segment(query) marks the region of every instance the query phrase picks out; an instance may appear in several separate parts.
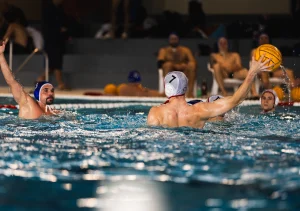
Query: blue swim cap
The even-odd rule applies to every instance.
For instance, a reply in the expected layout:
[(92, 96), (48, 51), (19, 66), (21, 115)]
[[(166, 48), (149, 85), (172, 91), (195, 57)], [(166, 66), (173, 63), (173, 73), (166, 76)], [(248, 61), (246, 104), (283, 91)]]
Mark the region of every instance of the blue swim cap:
[(53, 86), (52, 84), (46, 81), (41, 81), (43, 82), (38, 82), (35, 87), (34, 94), (35, 99), (38, 101), (40, 100), (40, 91), (44, 85), (49, 84), (52, 86)]
[(134, 70), (130, 72), (128, 76), (128, 82), (130, 83), (134, 83), (141, 82), (141, 77), (139, 72), (135, 70)]

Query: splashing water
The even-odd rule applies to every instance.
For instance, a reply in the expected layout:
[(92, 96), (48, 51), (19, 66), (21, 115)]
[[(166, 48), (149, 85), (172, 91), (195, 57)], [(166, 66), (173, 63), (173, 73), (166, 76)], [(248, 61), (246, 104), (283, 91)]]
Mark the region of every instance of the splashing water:
[[(41, 120), (23, 120), (18, 118), (16, 113), (11, 114), (3, 113), (0, 118), (0, 210), (32, 210), (32, 206), (39, 210), (93, 210), (97, 209), (114, 211), (122, 205), (123, 210), (201, 210), (245, 210), (249, 209), (294, 210), (299, 207), (298, 198), (300, 191), (300, 107), (291, 107), (290, 113), (284, 112), (282, 108), (277, 108), (276, 113), (261, 115), (259, 106), (250, 106), (240, 107), (226, 114), (224, 122), (208, 122), (203, 129), (181, 128), (172, 129), (157, 127), (148, 127), (146, 123), (149, 107), (135, 106), (116, 109), (82, 109), (66, 112), (63, 117), (46, 117)], [(162, 201), (169, 207), (141, 209), (142, 202), (147, 203), (143, 207), (155, 206)]]
[[(290, 104), (291, 100), (291, 84), (290, 79), (287, 74), (286, 69), (284, 66), (280, 65), (280, 67), (282, 70), (284, 74), (284, 81), (288, 95), (288, 101)], [(286, 101), (286, 97), (285, 95), (285, 99)]]

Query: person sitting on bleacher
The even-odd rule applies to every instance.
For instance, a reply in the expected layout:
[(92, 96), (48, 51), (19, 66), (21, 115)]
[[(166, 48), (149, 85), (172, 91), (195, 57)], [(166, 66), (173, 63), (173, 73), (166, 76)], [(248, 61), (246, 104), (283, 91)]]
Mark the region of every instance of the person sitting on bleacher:
[[(246, 77), (248, 72), (247, 69), (242, 66), (241, 59), (239, 54), (235, 52), (229, 52), (228, 49), (228, 41), (225, 37), (221, 37), (218, 41), (218, 49), (219, 49), (218, 53), (212, 53), (210, 56), (210, 62), (211, 66), (214, 70), (214, 75), (217, 82), (221, 91), (223, 96), (227, 96), (227, 92), (224, 86), (223, 78), (233, 78), (241, 80), (244, 80)], [(259, 99), (258, 95), (255, 88), (254, 83), (251, 88), (251, 93), (253, 98), (255, 98)]]
[[(272, 88), (269, 82), (269, 77), (282, 78), (284, 78), (285, 77), (283, 72), (281, 68), (279, 67), (278, 69), (271, 72), (261, 72), (259, 76), (260, 76), (263, 84), (263, 87), (266, 89)], [(270, 40), (268, 34), (264, 33), (262, 33), (259, 37), (258, 42), (258, 46), (265, 44), (270, 44)], [(295, 83), (295, 79), (293, 70), (289, 69), (286, 69), (287, 76), (289, 77), (290, 81), (290, 85), (292, 88), (296, 85)], [(251, 59), (254, 54), (256, 49), (251, 50), (250, 61)]]
[(8, 24), (9, 24), (6, 32), (3, 38), (3, 40), (9, 40), (9, 39), (13, 40), (13, 53), (16, 54), (30, 54), (33, 49), (33, 45), (31, 37), (28, 34), (25, 27), (16, 20), (17, 21), (12, 22), (8, 22)]
[(141, 84), (141, 76), (139, 72), (135, 70), (131, 71), (130, 71), (128, 75), (128, 83), (119, 85), (118, 90), (117, 92), (119, 96), (138, 96), (143, 97), (141, 96), (150, 97), (164, 97), (165, 95), (161, 93), (160, 94), (157, 90), (153, 90), (145, 87)]
[(193, 88), (196, 76), (196, 61), (190, 49), (184, 46), (179, 45), (179, 36), (175, 33), (171, 33), (169, 36), (169, 46), (160, 49), (157, 60), (158, 60), (158, 67), (163, 69), (163, 75), (166, 76), (168, 72), (175, 71), (179, 71), (184, 72), (188, 79), (188, 86), (187, 97), (194, 97), (193, 94)]

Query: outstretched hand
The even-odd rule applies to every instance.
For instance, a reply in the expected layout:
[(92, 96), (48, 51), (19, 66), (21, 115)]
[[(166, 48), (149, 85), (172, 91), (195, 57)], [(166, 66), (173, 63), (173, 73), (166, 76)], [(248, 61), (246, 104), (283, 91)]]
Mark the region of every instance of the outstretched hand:
[(265, 56), (266, 55), (262, 55), (257, 62), (254, 57), (253, 55), (252, 60), (250, 66), (250, 70), (255, 71), (257, 73), (263, 71), (269, 71), (273, 68), (274, 64), (270, 65), (268, 65), (271, 60), (272, 59), (266, 59), (264, 62), (263, 60)]
[(0, 43), (1, 44), (0, 47), (0, 54), (3, 54), (5, 50), (5, 46), (8, 40), (7, 39), (1, 42)]

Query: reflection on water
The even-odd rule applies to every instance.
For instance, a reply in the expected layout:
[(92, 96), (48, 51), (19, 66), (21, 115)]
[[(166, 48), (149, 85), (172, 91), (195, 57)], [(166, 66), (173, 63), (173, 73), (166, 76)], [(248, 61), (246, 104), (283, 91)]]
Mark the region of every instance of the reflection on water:
[[(146, 127), (147, 107), (100, 110), (94, 109), (83, 109), (72, 112), (66, 112), (61, 118), (54, 117), (31, 121), (21, 120), (14, 114), (3, 113), (0, 117), (0, 199), (0, 207), (8, 209), (24, 207), (30, 208), (33, 197), (37, 207), (56, 210), (60, 208), (70, 209), (95, 208), (110, 210), (114, 207), (134, 210), (138, 210), (152, 199), (157, 202), (151, 210), (186, 210), (206, 208), (253, 209), (269, 208), (273, 210), (296, 208), (298, 202), (296, 198), (300, 189), (300, 109), (295, 107), (290, 109), (288, 113), (282, 107), (272, 114), (262, 115), (258, 106), (250, 106), (231, 111), (226, 115), (225, 122), (207, 123), (203, 130), (189, 128), (171, 129)], [(18, 185), (23, 188), (17, 194), (14, 190)], [(41, 188), (47, 191), (48, 195), (41, 195)], [(149, 189), (149, 195), (143, 194)], [(55, 198), (56, 204), (51, 203)]]

